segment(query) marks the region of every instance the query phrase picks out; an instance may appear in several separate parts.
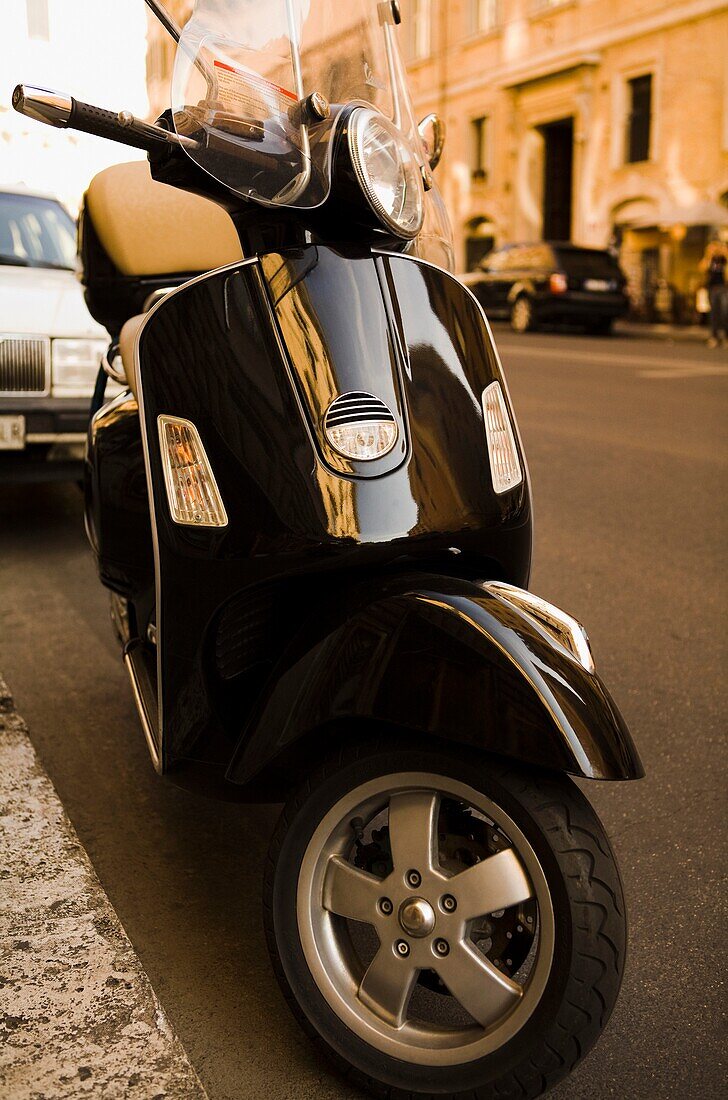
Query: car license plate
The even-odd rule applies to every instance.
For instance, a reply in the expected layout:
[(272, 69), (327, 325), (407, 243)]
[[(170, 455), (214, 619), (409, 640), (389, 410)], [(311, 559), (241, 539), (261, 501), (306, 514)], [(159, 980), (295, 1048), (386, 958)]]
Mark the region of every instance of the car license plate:
[(22, 415), (0, 415), (0, 450), (22, 450), (25, 446), (25, 417)]
[(608, 292), (611, 288), (611, 284), (608, 280), (598, 279), (587, 279), (584, 283), (585, 290), (591, 292)]

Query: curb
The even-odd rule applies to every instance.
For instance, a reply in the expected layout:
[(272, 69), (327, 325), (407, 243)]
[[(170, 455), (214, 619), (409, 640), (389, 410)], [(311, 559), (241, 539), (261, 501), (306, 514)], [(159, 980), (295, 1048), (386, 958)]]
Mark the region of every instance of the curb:
[(143, 968), (29, 740), (27, 727), (16, 711), (8, 687), (0, 677), (0, 1094), (7, 1100), (57, 1100), (89, 1096), (112, 1100), (206, 1100), (206, 1093), (166, 1017)]

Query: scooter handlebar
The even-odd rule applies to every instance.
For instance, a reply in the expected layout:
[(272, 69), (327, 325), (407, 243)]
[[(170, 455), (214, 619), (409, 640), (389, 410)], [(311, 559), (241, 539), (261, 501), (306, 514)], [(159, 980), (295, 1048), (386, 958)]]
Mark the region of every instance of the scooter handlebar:
[(69, 128), (85, 132), (149, 152), (162, 146), (178, 143), (176, 135), (136, 119), (130, 112), (124, 111), (118, 113), (79, 101), (68, 95), (48, 89), (19, 84), (14, 90), (12, 100), (13, 108), (23, 115), (57, 128)]

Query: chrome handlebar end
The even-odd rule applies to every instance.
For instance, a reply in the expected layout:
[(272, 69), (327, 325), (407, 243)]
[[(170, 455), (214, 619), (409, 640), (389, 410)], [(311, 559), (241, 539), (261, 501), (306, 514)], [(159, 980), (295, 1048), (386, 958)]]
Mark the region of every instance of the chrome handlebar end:
[(13, 91), (12, 100), (12, 105), (15, 110), (28, 117), (35, 120), (57, 128), (63, 128), (68, 127), (73, 107), (73, 100), (71, 96), (52, 90), (19, 83)]

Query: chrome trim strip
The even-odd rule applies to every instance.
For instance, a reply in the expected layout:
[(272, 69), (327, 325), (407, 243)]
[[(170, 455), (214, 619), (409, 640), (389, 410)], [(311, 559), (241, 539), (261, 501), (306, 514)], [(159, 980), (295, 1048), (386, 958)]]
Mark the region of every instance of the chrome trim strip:
[[(483, 589), (490, 593), (505, 600), (533, 621), (573, 657), (588, 672), (594, 674), (596, 670), (588, 634), (580, 622), (562, 609), (528, 591), (504, 582), (492, 581), (482, 584)], [(559, 633), (565, 635), (565, 640), (561, 640)]]
[(133, 695), (149, 751), (156, 771), (161, 774), (162, 768), (160, 756), (156, 746), (136, 674), (130, 654), (124, 653), (124, 661), (131, 683)]
[(143, 384), (141, 376), (139, 351), (141, 337), (147, 326), (156, 313), (172, 297), (180, 293), (189, 287), (225, 272), (236, 270), (249, 265), (257, 265), (259, 260), (257, 256), (240, 260), (195, 277), (178, 287), (171, 289), (165, 296), (155, 303), (146, 315), (136, 335), (133, 358), (135, 375), (137, 384), (137, 398), (141, 427), (141, 436), (148, 490), (153, 546), (155, 577), (155, 614), (157, 645), (157, 679), (158, 725), (161, 749), (159, 766), (158, 770), (163, 773), (165, 769), (164, 755), (164, 732), (162, 698), (162, 675), (161, 660), (163, 636), (163, 626), (161, 614), (161, 577), (159, 548), (148, 437), (146, 427)]

